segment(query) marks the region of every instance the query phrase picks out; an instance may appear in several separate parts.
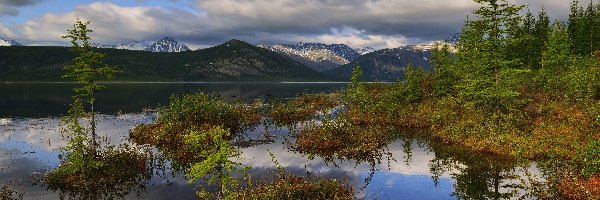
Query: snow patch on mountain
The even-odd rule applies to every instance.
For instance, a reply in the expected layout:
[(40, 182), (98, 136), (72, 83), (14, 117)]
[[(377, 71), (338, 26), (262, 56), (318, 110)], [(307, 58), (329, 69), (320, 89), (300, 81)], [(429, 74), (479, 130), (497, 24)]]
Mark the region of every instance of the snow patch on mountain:
[(138, 41), (134, 41), (127, 43), (113, 45), (95, 44), (91, 44), (92, 47), (99, 48), (110, 48), (117, 49), (136, 50), (156, 52), (174, 52), (189, 51), (190, 49), (185, 45), (178, 42), (174, 39), (169, 37), (166, 37), (150, 44)]
[(120, 49), (137, 50), (144, 50), (150, 46), (138, 41), (134, 41), (132, 42), (121, 44), (115, 45), (115, 47), (113, 48)]
[(26, 46), (14, 40), (7, 40), (0, 38), (0, 46)]
[(146, 51), (159, 52), (175, 52), (190, 51), (190, 49), (185, 45), (178, 42), (172, 38), (168, 37), (166, 37), (162, 39), (155, 42), (145, 49)]
[(344, 44), (333, 44), (329, 45), (320, 43), (307, 43), (301, 42), (297, 44), (263, 45), (257, 45), (260, 47), (268, 49), (298, 61), (317, 71), (323, 71), (335, 68), (349, 63), (361, 55), (355, 50)]
[(375, 52), (376, 50), (374, 48), (370, 47), (361, 47), (363, 48), (358, 48), (354, 50), (361, 55), (364, 55), (368, 53)]

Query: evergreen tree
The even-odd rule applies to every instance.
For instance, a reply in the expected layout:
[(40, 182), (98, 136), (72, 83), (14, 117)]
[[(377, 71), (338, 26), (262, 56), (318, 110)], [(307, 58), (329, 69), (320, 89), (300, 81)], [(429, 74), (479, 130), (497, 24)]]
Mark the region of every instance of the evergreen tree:
[(578, 47), (579, 41), (580, 20), (581, 20), (580, 12), (578, 2), (579, 1), (575, 0), (571, 3), (570, 10), (570, 12), (568, 22), (568, 31), (572, 46), (571, 49), (572, 49), (574, 53), (580, 53), (580, 51)]
[(513, 107), (516, 101), (516, 97), (519, 93), (515, 91), (513, 77), (518, 71), (514, 70), (515, 60), (506, 60), (506, 53), (511, 50), (507, 47), (517, 39), (510, 36), (519, 28), (521, 18), (517, 13), (524, 7), (509, 4), (504, 0), (474, 0), (478, 3), (484, 4), (484, 6), (473, 12), (478, 17), (474, 20), (467, 20), (464, 26), (457, 56), (458, 69), (461, 75), (461, 82), (457, 85), (459, 89), (459, 95), (467, 100), (469, 104), (497, 111), (504, 109)]
[(555, 22), (552, 26), (551, 32), (549, 36), (548, 42), (546, 44), (546, 48), (543, 54), (542, 68), (545, 72), (560, 73), (565, 71), (565, 68), (572, 54), (568, 31), (564, 23), (560, 22)]
[(534, 47), (534, 42), (535, 38), (533, 34), (534, 34), (534, 29), (536, 22), (535, 18), (533, 14), (529, 9), (525, 15), (523, 19), (522, 26), (521, 31), (522, 29), (522, 39), (521, 43), (517, 46), (513, 48), (515, 53), (517, 57), (521, 57), (523, 64), (528, 67), (533, 68), (535, 59), (535, 53), (536, 49)]
[(561, 22), (556, 22), (552, 25), (546, 47), (542, 55), (543, 58), (541, 68), (538, 79), (539, 83), (547, 92), (554, 93), (562, 91), (564, 84), (561, 83), (561, 77), (564, 77), (567, 70), (569, 62), (572, 56), (572, 52), (568, 30), (565, 24)]
[(530, 48), (534, 49), (533, 50), (531, 67), (534, 69), (540, 69), (542, 60), (542, 53), (545, 48), (545, 44), (548, 40), (548, 37), (550, 29), (550, 20), (544, 8), (543, 7), (538, 15), (532, 33), (534, 41)]
[(453, 60), (449, 45), (447, 43), (442, 45), (438, 45), (433, 49), (430, 62), (434, 72), (434, 91), (437, 96), (444, 96), (448, 95), (452, 92), (453, 88), (457, 81), (456, 75), (453, 72)]
[(571, 5), (571, 12), (569, 16), (568, 25), (568, 30), (571, 41), (573, 52), (580, 56), (589, 55), (595, 51), (600, 50), (600, 4), (594, 4), (592, 0), (585, 9), (579, 5), (578, 1), (573, 1)]
[[(68, 78), (72, 78), (78, 83), (83, 85), (74, 89), (76, 94), (73, 98), (73, 102), (69, 111), (69, 115), (64, 119), (66, 123), (73, 132), (71, 138), (81, 141), (88, 139), (93, 151), (98, 147), (96, 131), (95, 106), (95, 93), (105, 87), (95, 81), (101, 78), (112, 79), (117, 72), (114, 67), (102, 63), (102, 59), (107, 55), (92, 50), (90, 43), (91, 38), (87, 35), (93, 31), (88, 29), (89, 21), (84, 23), (78, 19), (72, 29), (68, 30), (68, 35), (62, 37), (71, 39), (72, 49), (77, 55), (73, 60), (73, 64), (63, 66), (67, 72), (63, 77)], [(90, 117), (90, 128), (85, 128), (80, 125), (78, 120), (83, 117)], [(89, 105), (89, 111), (86, 111), (84, 104)], [(88, 132), (91, 132), (90, 138), (87, 137)]]

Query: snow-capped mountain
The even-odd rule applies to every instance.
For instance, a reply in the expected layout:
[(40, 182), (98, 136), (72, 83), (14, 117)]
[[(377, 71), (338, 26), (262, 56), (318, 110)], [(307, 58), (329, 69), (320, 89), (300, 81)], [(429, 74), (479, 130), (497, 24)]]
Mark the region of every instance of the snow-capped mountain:
[(166, 37), (162, 39), (155, 42), (146, 48), (145, 49), (146, 51), (159, 52), (175, 52), (190, 51), (190, 49), (185, 45), (178, 42), (172, 38), (168, 37)]
[(119, 49), (137, 50), (144, 50), (150, 46), (138, 41), (133, 41), (128, 43), (115, 45), (114, 48)]
[(360, 56), (360, 54), (350, 47), (344, 44), (333, 44), (329, 45), (320, 43), (308, 43), (300, 42), (300, 43), (292, 45), (285, 45), (293, 49), (300, 51), (305, 51), (303, 52), (321, 49), (329, 50), (333, 52), (335, 54), (344, 58), (349, 61), (351, 61), (355, 59)]
[(150, 46), (148, 45), (138, 41), (134, 41), (132, 42), (114, 45), (108, 45), (92, 43), (91, 46), (97, 48), (109, 48), (118, 49), (137, 50), (144, 50)]
[(185, 45), (178, 42), (172, 38), (166, 37), (150, 44), (148, 44), (143, 42), (135, 41), (130, 42), (121, 44), (113, 45), (95, 44), (91, 44), (92, 47), (101, 48), (126, 49), (129, 50), (136, 50), (156, 52), (174, 52), (189, 51), (190, 49)]
[(260, 47), (265, 48), (296, 60), (317, 71), (323, 71), (335, 68), (341, 65), (346, 64), (360, 56), (360, 54), (348, 46), (343, 44), (334, 44), (330, 45), (319, 43), (305, 43), (301, 42), (301, 43), (290, 45), (286, 44), (274, 45), (257, 45)]
[(96, 48), (114, 48), (117, 46), (115, 45), (108, 45), (93, 43), (91, 43), (90, 46)]
[(448, 40), (444, 41), (434, 41), (427, 44), (412, 45), (408, 45), (400, 48), (406, 48), (418, 51), (430, 51), (435, 48), (441, 47), (444, 45), (448, 45), (449, 47), (449, 51), (454, 53), (457, 51), (456, 47), (456, 43), (453, 43), (447, 42)]
[(354, 50), (361, 55), (366, 55), (364, 54), (370, 53), (376, 51), (374, 48), (370, 47), (361, 47), (363, 48), (358, 48)]
[(7, 40), (0, 38), (0, 46), (26, 46), (14, 40)]
[(316, 71), (323, 71), (335, 68), (341, 65), (349, 62), (346, 58), (336, 55), (333, 51), (326, 49), (310, 49), (298, 50), (287, 45), (257, 45), (260, 47), (267, 49), (285, 56), (304, 64), (305, 65)]
[(459, 33), (455, 34), (455, 35), (451, 37), (446, 39), (445, 41), (452, 44), (457, 44), (459, 42), (461, 35), (461, 33)]

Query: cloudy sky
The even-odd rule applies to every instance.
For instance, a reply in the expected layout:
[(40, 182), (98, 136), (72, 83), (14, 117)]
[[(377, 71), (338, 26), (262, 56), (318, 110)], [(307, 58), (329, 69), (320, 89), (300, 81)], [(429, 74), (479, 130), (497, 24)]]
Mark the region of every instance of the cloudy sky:
[[(13, 39), (29, 45), (67, 45), (67, 41), (61, 38), (72, 25), (76, 18), (91, 21), (93, 42), (107, 44), (115, 44), (133, 41), (151, 41), (170, 36), (194, 49), (212, 46), (234, 38), (244, 40), (254, 44), (268, 44), (305, 42), (342, 43), (355, 47), (395, 48), (402, 45), (422, 43), (449, 37), (460, 31), (462, 23), (468, 14), (478, 6), (471, 0), (117, 0), (109, 1), (87, 0), (0, 0), (0, 38)], [(543, 5), (553, 19), (565, 20), (568, 15), (571, 0), (508, 0), (517, 4), (528, 4), (535, 13)]]

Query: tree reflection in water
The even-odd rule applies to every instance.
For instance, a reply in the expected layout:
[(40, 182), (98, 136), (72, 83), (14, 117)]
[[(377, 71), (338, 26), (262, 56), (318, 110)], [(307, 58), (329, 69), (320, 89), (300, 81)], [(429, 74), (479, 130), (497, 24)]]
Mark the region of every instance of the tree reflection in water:
[[(309, 161), (320, 157), (326, 164), (336, 166), (338, 162), (354, 161), (356, 166), (366, 163), (370, 165), (370, 172), (365, 181), (364, 189), (370, 182), (382, 161), (387, 159), (388, 169), (394, 164), (390, 161), (398, 162), (389, 150), (388, 145), (396, 141), (402, 141), (402, 150), (404, 154), (403, 163), (410, 167), (412, 160), (413, 143), (420, 147), (426, 147), (435, 154), (435, 158), (429, 161), (430, 171), (434, 186), (438, 188), (440, 178), (446, 175), (450, 175), (454, 181), (454, 190), (450, 196), (460, 199), (503, 199), (518, 198), (523, 199), (536, 198), (543, 199), (556, 197), (556, 193), (553, 189), (551, 180), (547, 181), (543, 178), (555, 176), (560, 167), (537, 164), (542, 170), (533, 167), (531, 161), (479, 153), (467, 149), (430, 140), (428, 130), (418, 129), (408, 129), (402, 130), (384, 129), (372, 126), (361, 127), (345, 124), (349, 127), (341, 128), (340, 124), (336, 124), (336, 129), (330, 129), (328, 124), (337, 122), (324, 122), (320, 124), (311, 124), (300, 128), (294, 135), (296, 139), (288, 142), (288, 147), (291, 151), (308, 156)], [(308, 144), (303, 140), (314, 141)]]

